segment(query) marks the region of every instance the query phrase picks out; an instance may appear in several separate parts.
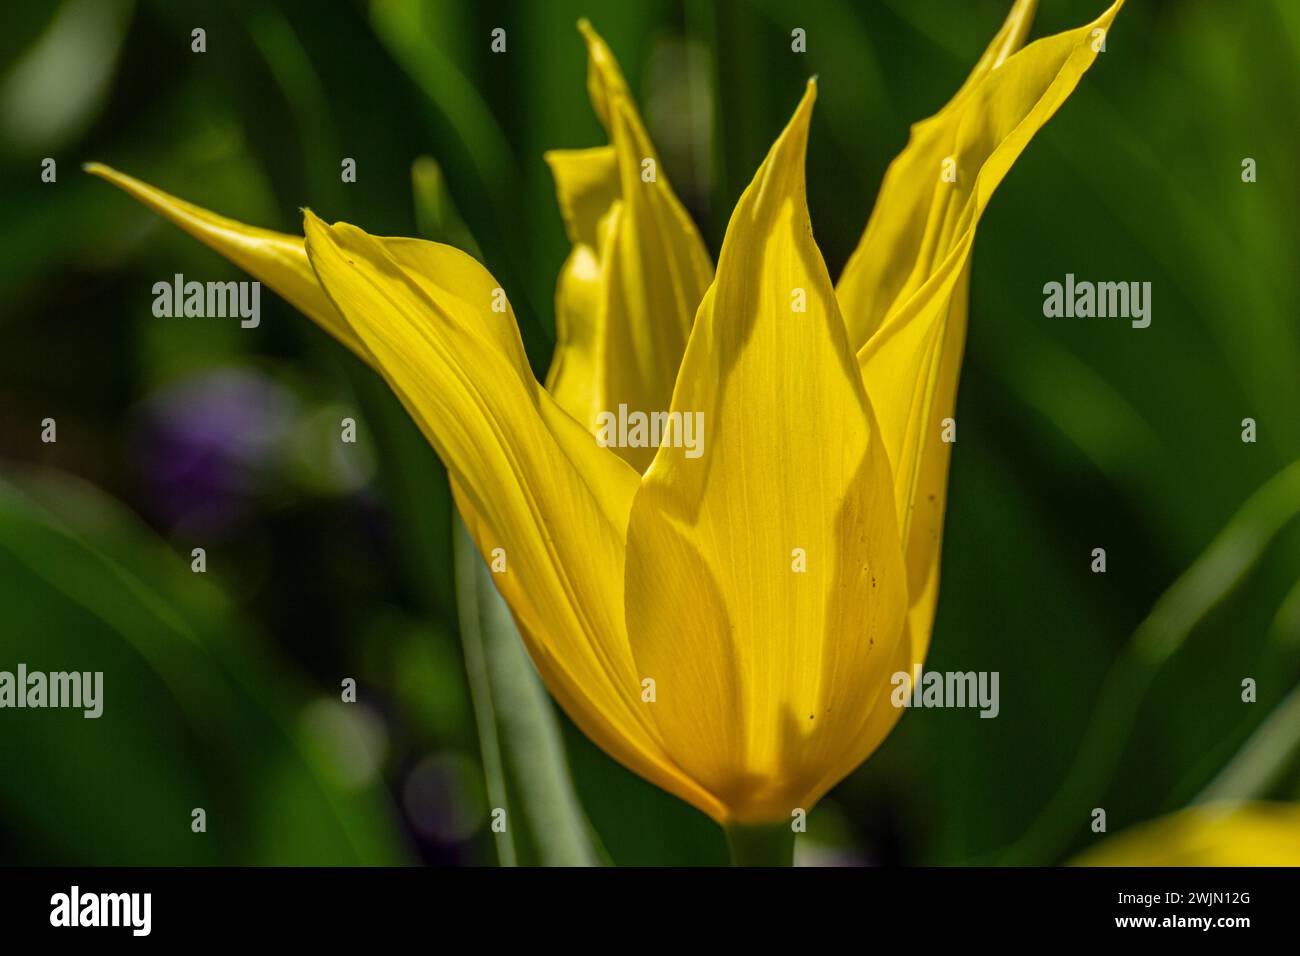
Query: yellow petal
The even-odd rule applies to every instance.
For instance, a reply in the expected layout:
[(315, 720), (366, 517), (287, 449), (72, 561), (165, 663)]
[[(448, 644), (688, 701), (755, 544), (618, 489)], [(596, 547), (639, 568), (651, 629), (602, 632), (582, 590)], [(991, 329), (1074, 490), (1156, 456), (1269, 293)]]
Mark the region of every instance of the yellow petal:
[(473, 259), (452, 248), (415, 240), (371, 237), (349, 226), (328, 227), (308, 214), (317, 234), (316, 247), (344, 313), (319, 280), (304, 239), (249, 226), (212, 213), (96, 163), (86, 169), (117, 185), (275, 289), (385, 376), (447, 462), (458, 507), (483, 554), (505, 547), (509, 572), (497, 577), (544, 682), (577, 724), (602, 748), (636, 772), (717, 817), (719, 804), (674, 766), (642, 712), (632, 707), (641, 689), (630, 677), (630, 654), (622, 621), (622, 570), (628, 512), (637, 481), (636, 473), (604, 449), (538, 386), (526, 363), (512, 312), (491, 312), (496, 283)]
[(1024, 45), (1032, 26), (1039, 0), (1014, 0), (1012, 7), (998, 32), (990, 42), (985, 51), (968, 76), (966, 81), (941, 112), (955, 109), (989, 72), (997, 68)]
[(613, 146), (585, 150), (553, 151), (545, 155), (556, 182), (560, 205), (572, 248), (560, 271), (555, 300), (556, 346), (545, 386), (559, 404), (582, 424), (593, 427), (600, 412), (606, 407), (604, 354), (605, 285), (602, 247), (619, 202), (617, 163)]
[[(928, 643), (937, 592), (939, 555), (951, 445), (941, 439), (945, 419), (952, 418), (966, 330), (969, 257), (976, 225), (993, 192), (1032, 137), (1064, 102), (1096, 57), (1095, 45), (1123, 4), (1120, 0), (1092, 24), (1038, 41), (1014, 53), (1026, 33), (1034, 4), (1021, 1), (1014, 6), (1005, 24), (957, 95), (938, 114), (914, 126), (910, 142), (887, 172), (872, 218), (836, 289), (868, 391), (874, 403), (894, 473), (899, 524), (906, 544), (915, 661), (923, 659)], [(943, 178), (947, 161), (957, 177), (954, 183)]]
[(578, 21), (578, 28), (587, 45), (588, 55), (587, 83), (589, 98), (595, 113), (606, 130), (612, 133), (612, 116), (611, 101), (620, 98), (631, 101), (631, 95), (618, 63), (612, 52), (587, 19), (583, 18)]
[(484, 555), (503, 547), (508, 570), (493, 579), (509, 604), (544, 682), (577, 724), (603, 749), (647, 778), (705, 810), (716, 812), (715, 802), (667, 759), (644, 706), (623, 623), (624, 528), (639, 476), (625, 462), (603, 448), (539, 386), (529, 369), (512, 312), (492, 309), (502, 294), (496, 282), (474, 259), (453, 247), (417, 240), (377, 239), (346, 223), (329, 226), (308, 212), (305, 223), (307, 253), (328, 295), (447, 466), (468, 527)]
[(740, 200), (728, 227), (716, 276), (697, 317), (673, 399), (672, 412), (704, 419), (703, 453), (696, 459), (669, 442), (661, 446), (634, 502), (628, 534), (626, 617), (638, 675), (656, 680), (657, 700), (649, 706), (676, 763), (726, 805), (728, 818), (745, 822), (784, 819), (797, 807), (808, 808), (827, 787), (867, 756), (863, 732), (875, 704), (889, 693), (889, 671), (906, 607), (906, 589), (888, 464), (823, 262), (812, 237), (804, 190), (804, 156), (815, 87), (811, 82), (801, 105)]
[(1083, 866), (1233, 867), (1254, 866), (1300, 866), (1300, 805), (1279, 803), (1248, 803), (1199, 806), (1139, 826), (1103, 840), (1093, 849), (1085, 852), (1074, 863)]
[[(697, 229), (673, 192), (611, 51), (585, 20), (579, 24), (589, 51), (588, 87), (592, 103), (611, 140), (610, 146), (591, 150), (554, 151), (548, 154), (573, 251), (563, 267), (557, 289), (557, 348), (546, 385), (563, 407), (594, 432), (601, 411), (617, 412), (619, 404), (647, 413), (666, 409), (696, 309), (712, 276), (712, 264)], [(619, 448), (619, 452), (640, 471), (648, 465), (654, 450), (647, 448)]]
[[(969, 192), (982, 157), (975, 155), (973, 169), (960, 168), (962, 175), (955, 184), (940, 180), (944, 159), (956, 158), (955, 142), (972, 93), (1023, 44), (1031, 25), (1038, 0), (1016, 0), (1003, 25), (956, 94), (937, 114), (913, 125), (908, 144), (887, 170), (869, 221), (857, 248), (849, 259), (836, 287), (855, 350), (867, 341), (894, 305), (916, 290), (934, 268), (936, 248), (926, 246), (927, 234), (935, 229), (933, 208), (941, 204), (959, 206)], [(965, 123), (980, 124), (980, 117), (972, 112)], [(994, 141), (987, 144), (990, 150), (998, 144)]]
[(184, 201), (121, 172), (98, 163), (88, 163), (84, 170), (117, 186), (152, 210), (175, 224), (265, 284), (349, 348), (365, 361), (369, 360), (361, 343), (339, 316), (320, 287), (306, 255), (303, 238), (243, 224)]
[(548, 151), (545, 156), (555, 180), (559, 205), (570, 243), (595, 248), (598, 244), (599, 224), (619, 198), (618, 162), (614, 146), (609, 145), (585, 149)]

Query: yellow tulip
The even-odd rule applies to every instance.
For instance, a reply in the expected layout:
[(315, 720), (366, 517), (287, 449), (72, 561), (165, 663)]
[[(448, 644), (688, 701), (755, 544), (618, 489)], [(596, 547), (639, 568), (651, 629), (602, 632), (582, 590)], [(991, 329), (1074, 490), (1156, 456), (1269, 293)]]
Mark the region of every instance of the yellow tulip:
[[(555, 296), (558, 345), (545, 389), (535, 379), (496, 280), (475, 259), (445, 244), (373, 235), (305, 213), (305, 239), (258, 229), (215, 215), (101, 165), (88, 166), (279, 292), (386, 378), (447, 466), (458, 506), (481, 553), (504, 547), (509, 571), (494, 576), (546, 686), (580, 728), (618, 761), (726, 825), (772, 825), (811, 805), (877, 748), (901, 713), (890, 702), (890, 676), (924, 660), (934, 613), (949, 453), (939, 428), (952, 415), (966, 326), (970, 253), (977, 221), (1008, 168), (1088, 70), (1122, 0), (1089, 25), (1023, 46), (1036, 3), (1019, 0), (964, 85), (936, 115), (918, 124), (888, 172), (860, 245), (834, 287), (813, 238), (805, 196), (803, 161), (817, 85), (813, 81), (733, 212), (714, 272), (701, 238), (672, 191), (610, 49), (585, 22), (590, 99), (611, 140), (606, 147), (548, 153), (571, 246)], [(702, 413), (707, 428), (699, 458), (666, 441), (657, 448), (605, 448), (594, 439), (598, 416), (621, 405), (642, 412)]]
[(1193, 807), (1139, 826), (1103, 841), (1073, 861), (1080, 866), (1242, 867), (1247, 866), (1300, 866), (1300, 804), (1252, 803), (1215, 804)]

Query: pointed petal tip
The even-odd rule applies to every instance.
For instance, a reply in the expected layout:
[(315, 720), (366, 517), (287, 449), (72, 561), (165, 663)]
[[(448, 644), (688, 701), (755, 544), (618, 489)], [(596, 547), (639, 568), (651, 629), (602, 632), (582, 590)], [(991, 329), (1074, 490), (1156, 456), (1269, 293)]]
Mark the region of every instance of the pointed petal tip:
[(304, 206), (299, 208), (303, 215), (304, 229), (304, 236), (310, 239), (312, 231), (329, 231), (331, 227), (323, 220), (314, 213), (310, 207)]
[(789, 123), (789, 128), (800, 127), (807, 127), (810, 122), (812, 111), (818, 95), (818, 76), (814, 75), (808, 79), (802, 96)]
[(1114, 0), (1089, 26), (1095, 27), (1099, 25), (1109, 27), (1125, 4), (1126, 0)]
[(1001, 29), (984, 57), (990, 70), (998, 69), (1006, 59), (1023, 47), (1031, 30), (1037, 10), (1038, 0), (1015, 0), (1007, 16)]
[[(1127, 0), (1115, 0), (1092, 22), (1080, 28), (1080, 31), (1088, 31), (1080, 43), (1085, 46), (1093, 46), (1092, 31), (1099, 28), (1106, 32), (1109, 31), (1123, 6)], [(1093, 49), (1094, 58), (1097, 50)]]
[(184, 205), (181, 201), (157, 188), (115, 168), (96, 161), (82, 163), (82, 170), (115, 186), (161, 214), (168, 215), (163, 208), (177, 204)]
[(603, 38), (595, 29), (591, 22), (588, 18), (584, 17), (577, 20), (577, 28), (588, 46), (589, 50), (598, 46), (604, 45)]
[(81, 164), (81, 168), (84, 172), (120, 186), (129, 183), (136, 182), (134, 178), (112, 167), (97, 161), (89, 161)]
[(773, 163), (781, 164), (795, 162), (801, 171), (800, 181), (802, 185), (802, 170), (811, 128), (811, 117), (817, 93), (815, 77), (809, 79), (802, 96), (786, 126), (771, 147), (761, 170), (770, 168)]
[(817, 98), (819, 87), (818, 88), (819, 75), (814, 74), (807, 80), (804, 92), (797, 108), (796, 113), (806, 113), (810, 115), (813, 105)]

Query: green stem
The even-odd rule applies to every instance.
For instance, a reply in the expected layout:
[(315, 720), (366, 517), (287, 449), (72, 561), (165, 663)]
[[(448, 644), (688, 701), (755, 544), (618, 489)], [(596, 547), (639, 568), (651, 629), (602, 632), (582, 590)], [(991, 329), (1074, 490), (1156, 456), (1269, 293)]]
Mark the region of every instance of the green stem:
[(789, 823), (746, 825), (732, 823), (725, 828), (733, 866), (779, 867), (792, 866), (795, 835)]

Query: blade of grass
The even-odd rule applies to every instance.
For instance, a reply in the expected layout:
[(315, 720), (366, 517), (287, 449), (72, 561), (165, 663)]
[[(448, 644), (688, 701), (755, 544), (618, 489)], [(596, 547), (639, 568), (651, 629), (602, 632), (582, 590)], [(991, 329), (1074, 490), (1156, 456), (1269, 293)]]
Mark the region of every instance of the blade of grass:
[(544, 865), (576, 866), (596, 864), (589, 827), (576, 797), (553, 708), (524, 647), (506, 604), (500, 596), (461, 519), (457, 515), (455, 558), (457, 590), (470, 604), (461, 610), (462, 632), (476, 715), (481, 717), (480, 728), (489, 792), (502, 801), (495, 806), (506, 809), (507, 834), (498, 834), (503, 865), (529, 861)]
[(1103, 684), (1091, 722), (1077, 748), (1077, 756), (1064, 781), (1020, 839), (1003, 853), (999, 863), (1016, 865), (1053, 860), (1066, 848), (1078, 816), (1077, 807), (1098, 805), (1114, 773), (1150, 685), (1162, 666), (1176, 653), (1198, 622), (1242, 581), (1280, 530), (1300, 513), (1300, 460), (1279, 472), (1246, 501), (1196, 561), (1161, 596), (1114, 661)]
[(331, 115), (329, 98), (319, 73), (287, 17), (273, 6), (261, 6), (253, 13), (243, 14), (246, 26), (267, 67), (292, 109), (314, 205), (324, 205), (327, 196), (340, 215), (349, 211), (350, 190), (339, 188), (339, 177), (331, 167), (310, 161), (308, 157), (341, 156), (338, 130)]
[(1199, 804), (1230, 800), (1262, 799), (1300, 758), (1300, 687), (1291, 691), (1255, 731), (1231, 760), (1192, 802)]
[[(503, 228), (502, 224), (518, 224), (520, 212), (516, 199), (524, 179), (504, 132), (477, 85), (440, 42), (440, 37), (460, 35), (457, 25), (463, 13), (455, 4), (416, 2), (412, 0), (374, 0), (370, 7), (372, 27), (393, 60), (421, 90), (432, 109), (430, 118), (441, 136), (456, 146), (454, 154), (442, 157), (460, 184), (479, 241), (492, 252), (492, 272), (508, 291), (531, 359), (544, 350), (548, 352), (554, 337), (539, 318), (541, 311), (530, 299), (528, 285), (521, 280), (528, 267), (527, 229)], [(474, 175), (467, 183), (465, 170)]]
[[(390, 865), (406, 861), (390, 806), (377, 784), (347, 787), (332, 773), (327, 756), (299, 724), (304, 705), (320, 694), (257, 639), (220, 590), (209, 584), (120, 504), (92, 486), (58, 472), (13, 470), (7, 464), (0, 475), (0, 596), (15, 623), (5, 645), (18, 659), (65, 660), (105, 673), (106, 697), (101, 720), (64, 724), (58, 732), (37, 728), (0, 738), (0, 764), (45, 764), (40, 787), (22, 776), (0, 776), (0, 799), (10, 823), (71, 862), (122, 865), (264, 862), (279, 865)], [(164, 819), (188, 836), (190, 798), (219, 822), (227, 838), (216, 843), (177, 841)], [(94, 833), (92, 845), (77, 844), (78, 833)]]
[[(492, 684), (487, 665), (478, 567), (481, 561), (459, 515), (453, 512), (454, 558), (458, 612), (464, 659), (474, 710), (488, 797), (492, 807), (505, 809), (509, 820), (509, 801), (492, 696)], [(508, 829), (493, 831), (499, 861), (502, 866), (516, 866), (518, 859), (512, 832)]]

